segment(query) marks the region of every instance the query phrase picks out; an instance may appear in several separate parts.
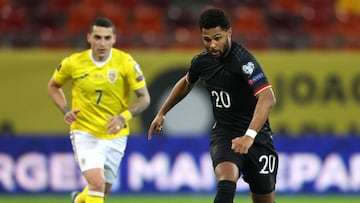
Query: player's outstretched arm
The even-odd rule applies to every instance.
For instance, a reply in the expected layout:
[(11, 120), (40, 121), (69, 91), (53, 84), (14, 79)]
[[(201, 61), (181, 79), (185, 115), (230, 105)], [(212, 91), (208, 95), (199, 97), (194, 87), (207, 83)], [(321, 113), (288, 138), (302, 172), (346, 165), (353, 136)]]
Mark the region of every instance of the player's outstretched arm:
[(140, 114), (145, 110), (147, 109), (150, 104), (151, 101), (150, 96), (148, 91), (147, 86), (145, 86), (137, 90), (135, 90), (135, 93), (137, 98), (136, 102), (129, 107), (129, 111), (130, 111), (133, 117), (134, 117)]
[(65, 114), (69, 111), (70, 111), (70, 108), (68, 107), (66, 99), (64, 93), (63, 93), (60, 85), (56, 83), (54, 79), (52, 78), (51, 78), (48, 83), (48, 92), (52, 100), (59, 109)]
[(57, 107), (61, 110), (64, 115), (64, 120), (66, 124), (70, 125), (73, 121), (77, 119), (77, 114), (78, 114), (80, 110), (77, 109), (71, 110), (67, 103), (64, 93), (63, 93), (60, 85), (56, 83), (54, 79), (52, 77), (49, 81), (48, 86), (48, 92), (51, 98)]
[(151, 140), (153, 132), (154, 133), (159, 134), (161, 132), (163, 124), (165, 117), (164, 115), (157, 115), (152, 122), (149, 128), (148, 133), (148, 140)]
[(186, 80), (186, 76), (185, 76), (179, 80), (174, 86), (166, 100), (161, 107), (157, 115), (154, 119), (149, 128), (148, 133), (148, 137), (149, 141), (152, 137), (152, 133), (160, 133), (163, 127), (163, 123), (167, 112), (169, 111), (187, 95), (192, 89), (194, 85), (193, 84), (189, 84)]

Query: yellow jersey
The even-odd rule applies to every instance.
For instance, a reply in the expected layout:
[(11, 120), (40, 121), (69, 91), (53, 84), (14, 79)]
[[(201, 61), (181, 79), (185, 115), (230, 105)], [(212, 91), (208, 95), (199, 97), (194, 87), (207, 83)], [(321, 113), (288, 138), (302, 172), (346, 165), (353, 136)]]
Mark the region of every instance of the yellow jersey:
[(53, 77), (56, 83), (63, 86), (67, 81), (72, 80), (72, 109), (78, 109), (81, 111), (77, 114), (78, 119), (71, 124), (70, 130), (80, 130), (88, 132), (101, 139), (111, 139), (129, 135), (130, 131), (129, 123), (118, 133), (114, 135), (108, 134), (106, 127), (111, 116), (118, 115), (122, 112), (128, 109), (130, 90), (138, 90), (146, 85), (145, 79), (141, 69), (135, 60), (129, 54), (117, 49), (112, 48), (109, 58), (104, 62), (95, 62), (92, 58), (90, 49), (77, 53), (72, 54), (68, 57), (63, 59), (54, 73)]

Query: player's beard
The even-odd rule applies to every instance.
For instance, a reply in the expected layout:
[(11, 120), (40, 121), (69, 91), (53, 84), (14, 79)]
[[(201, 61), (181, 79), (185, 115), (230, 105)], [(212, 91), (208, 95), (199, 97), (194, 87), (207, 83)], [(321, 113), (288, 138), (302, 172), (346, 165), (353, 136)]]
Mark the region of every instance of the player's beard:
[[(213, 56), (214, 58), (215, 59), (220, 61), (224, 59), (226, 57), (230, 50), (230, 43), (231, 43), (229, 38), (227, 38), (222, 49), (223, 50), (218, 50), (219, 54), (217, 57)], [(210, 52), (211, 54), (212, 51), (209, 47), (208, 52)]]
[(223, 60), (228, 54), (230, 50), (230, 45), (231, 43), (230, 38), (227, 38), (225, 43), (223, 47), (223, 50), (222, 50), (218, 59), (221, 60)]

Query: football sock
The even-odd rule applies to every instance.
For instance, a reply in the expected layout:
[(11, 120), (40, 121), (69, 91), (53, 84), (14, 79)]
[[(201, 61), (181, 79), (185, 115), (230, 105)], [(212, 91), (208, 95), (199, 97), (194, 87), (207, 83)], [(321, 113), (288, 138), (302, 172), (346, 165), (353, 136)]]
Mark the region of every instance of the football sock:
[(92, 191), (88, 191), (88, 195), (86, 197), (86, 203), (104, 203), (104, 193), (102, 192)]
[(223, 181), (219, 181), (217, 187), (217, 192), (216, 196), (214, 200), (214, 203), (233, 203), (233, 201), (236, 189), (236, 183), (232, 181), (226, 180), (221, 180)]
[(87, 186), (77, 195), (76, 199), (76, 203), (85, 203), (85, 201), (88, 191), (88, 186)]

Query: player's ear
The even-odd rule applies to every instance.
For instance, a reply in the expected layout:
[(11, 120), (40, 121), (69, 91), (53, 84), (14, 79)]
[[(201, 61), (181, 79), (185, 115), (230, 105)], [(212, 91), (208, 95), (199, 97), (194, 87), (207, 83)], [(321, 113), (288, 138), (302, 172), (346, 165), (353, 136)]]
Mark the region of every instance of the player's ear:
[(91, 43), (91, 34), (89, 33), (87, 33), (87, 39), (88, 43)]
[(113, 36), (113, 44), (117, 43), (116, 42), (117, 36), (115, 33)]
[(227, 30), (228, 36), (230, 39), (232, 35), (232, 27), (231, 27)]

